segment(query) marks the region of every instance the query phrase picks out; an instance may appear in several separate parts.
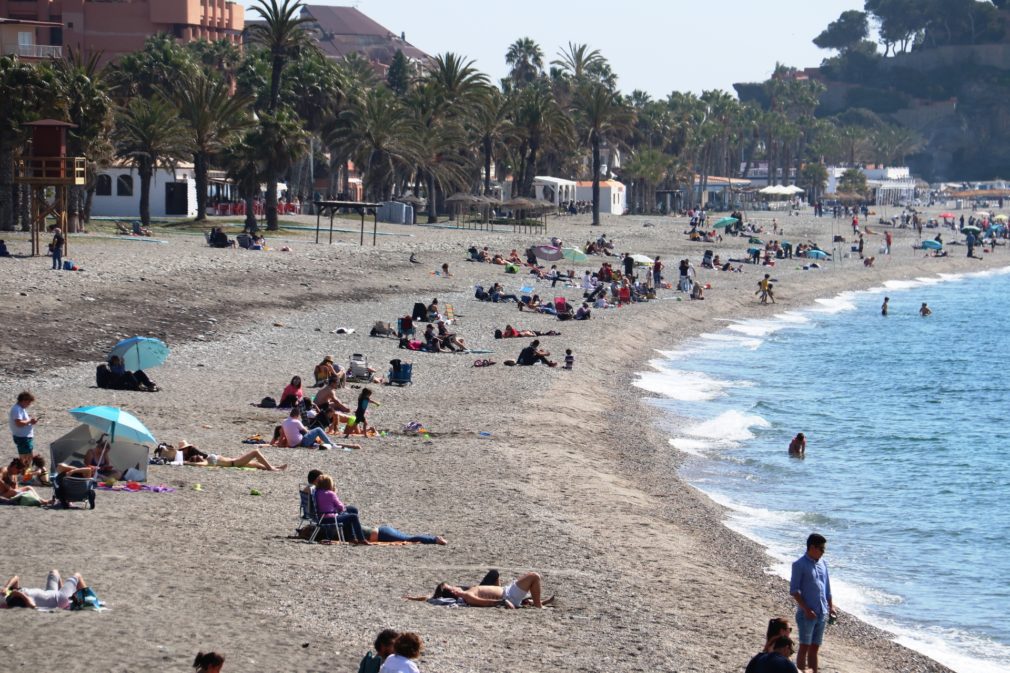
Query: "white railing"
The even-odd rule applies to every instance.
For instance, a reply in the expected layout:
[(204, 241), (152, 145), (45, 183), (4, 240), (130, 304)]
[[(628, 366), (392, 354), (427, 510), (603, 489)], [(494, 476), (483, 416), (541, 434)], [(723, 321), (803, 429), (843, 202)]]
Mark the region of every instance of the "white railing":
[(52, 58), (54, 59), (62, 57), (62, 46), (38, 45), (19, 45), (12, 51), (20, 57), (25, 58)]

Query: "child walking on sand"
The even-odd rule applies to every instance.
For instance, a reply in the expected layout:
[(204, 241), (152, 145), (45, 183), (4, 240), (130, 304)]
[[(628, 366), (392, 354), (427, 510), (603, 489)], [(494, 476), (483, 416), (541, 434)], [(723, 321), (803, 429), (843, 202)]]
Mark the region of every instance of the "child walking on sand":
[(572, 370), (574, 365), (574, 356), (571, 349), (566, 349), (565, 353), (564, 368), (568, 370)]
[(360, 432), (367, 435), (368, 427), (366, 420), (366, 414), (369, 404), (374, 404), (379, 407), (379, 403), (371, 400), (372, 392), (370, 388), (363, 388), (359, 396), (353, 419), (349, 420), (345, 427), (345, 437), (349, 436), (351, 432), (356, 426), (360, 425)]

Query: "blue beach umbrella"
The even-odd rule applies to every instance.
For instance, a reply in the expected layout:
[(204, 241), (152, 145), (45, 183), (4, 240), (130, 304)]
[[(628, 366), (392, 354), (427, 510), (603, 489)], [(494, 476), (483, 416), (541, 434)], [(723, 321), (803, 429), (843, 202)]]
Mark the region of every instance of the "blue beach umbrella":
[(830, 256), (823, 251), (814, 249), (812, 249), (805, 252), (806, 257), (810, 258), (819, 259), (826, 259)]
[(159, 366), (164, 363), (170, 353), (169, 347), (161, 340), (147, 337), (135, 336), (121, 341), (114, 346), (110, 352), (110, 356), (118, 356), (122, 359), (125, 369), (133, 371), (147, 369)]
[(713, 224), (713, 228), (724, 228), (737, 223), (739, 220), (733, 217), (723, 217), (717, 221)]
[(941, 250), (943, 246), (940, 242), (933, 240), (923, 240), (920, 246), (924, 249)]
[(114, 442), (116, 438), (141, 444), (157, 445), (157, 441), (141, 421), (131, 414), (116, 407), (100, 406), (83, 406), (68, 411), (74, 418), (89, 426), (109, 435), (110, 442)]
[(574, 263), (579, 263), (587, 261), (588, 257), (585, 253), (578, 249), (568, 247), (570, 248), (563, 248), (561, 251), (563, 258)]

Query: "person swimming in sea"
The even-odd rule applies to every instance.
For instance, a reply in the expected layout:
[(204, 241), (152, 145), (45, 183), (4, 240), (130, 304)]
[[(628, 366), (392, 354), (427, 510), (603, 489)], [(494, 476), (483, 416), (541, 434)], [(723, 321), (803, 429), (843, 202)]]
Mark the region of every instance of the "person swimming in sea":
[(889, 307), (889, 297), (885, 297), (883, 303), (881, 307), (881, 315), (885, 317), (888, 315)]
[(922, 317), (927, 317), (932, 315), (932, 311), (928, 306), (926, 302), (923, 302), (919, 310), (919, 315)]
[(799, 457), (804, 457), (806, 444), (804, 433), (800, 432), (792, 439), (789, 445), (788, 450), (790, 456)]

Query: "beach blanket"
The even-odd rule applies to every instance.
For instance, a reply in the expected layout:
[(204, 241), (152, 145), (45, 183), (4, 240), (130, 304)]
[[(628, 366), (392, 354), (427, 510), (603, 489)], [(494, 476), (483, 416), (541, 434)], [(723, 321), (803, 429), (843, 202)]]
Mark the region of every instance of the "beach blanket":
[(171, 493), (177, 491), (172, 487), (163, 484), (159, 485), (141, 484), (137, 482), (116, 483), (111, 485), (104, 482), (99, 482), (96, 488), (100, 490), (110, 491), (131, 492)]

